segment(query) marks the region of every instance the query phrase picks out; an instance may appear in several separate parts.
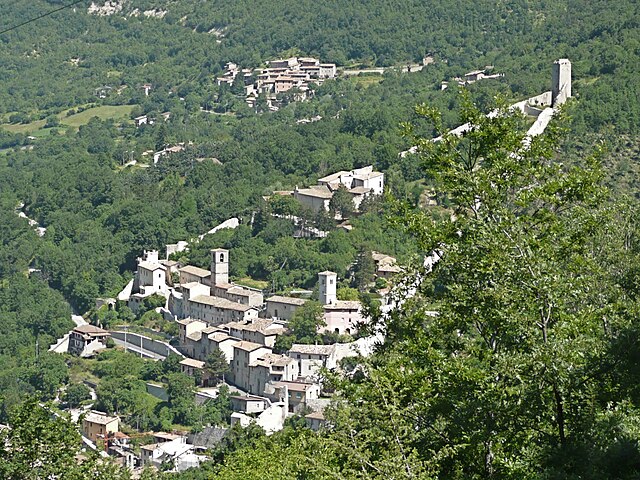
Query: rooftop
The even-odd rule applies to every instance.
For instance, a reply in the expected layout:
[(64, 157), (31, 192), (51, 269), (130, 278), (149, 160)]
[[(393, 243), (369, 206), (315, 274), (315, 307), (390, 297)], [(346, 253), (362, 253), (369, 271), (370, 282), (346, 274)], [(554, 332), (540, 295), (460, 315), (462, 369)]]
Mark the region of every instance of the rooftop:
[(183, 437), (183, 435), (171, 433), (163, 432), (155, 432), (154, 434), (153, 432), (153, 437), (157, 439), (161, 439), (165, 441), (171, 441)]
[(305, 392), (310, 388), (314, 387), (314, 384), (308, 383), (295, 382), (285, 381), (281, 381), (277, 382), (273, 382), (274, 386), (280, 387), (285, 386), (290, 390), (293, 391)]
[(314, 197), (324, 199), (331, 199), (333, 195), (331, 191), (324, 187), (312, 187), (305, 189), (300, 189), (294, 190), (297, 194), (310, 197)]
[(233, 337), (224, 332), (218, 331), (208, 335), (208, 339), (214, 341), (218, 343), (228, 340), (233, 340), (235, 341), (239, 339), (237, 339)]
[(178, 270), (182, 273), (183, 272), (194, 275), (199, 277), (204, 278), (210, 275), (210, 271), (195, 266), (189, 265), (188, 265)]
[(383, 173), (381, 172), (374, 172), (376, 171), (362, 174), (354, 175), (354, 178), (361, 180), (366, 180), (379, 177), (383, 175)]
[(185, 326), (195, 322), (203, 323), (201, 324), (206, 325), (206, 322), (204, 322), (201, 320), (199, 320), (191, 318), (184, 318), (186, 319), (177, 320), (177, 323), (181, 325), (185, 325)]
[(300, 306), (302, 305), (307, 301), (304, 299), (292, 297), (275, 295), (265, 300), (268, 302), (274, 302)]
[(334, 303), (323, 305), (323, 309), (328, 310), (359, 310), (361, 307), (361, 303), (358, 301), (345, 301), (339, 300)]
[(230, 398), (242, 401), (266, 401), (266, 399), (265, 398), (251, 395), (244, 396), (242, 395), (231, 395)]
[(370, 192), (372, 189), (368, 187), (354, 187), (349, 190), (349, 193), (357, 195), (363, 195)]
[(190, 358), (186, 358), (179, 362), (181, 366), (182, 365), (194, 368), (202, 369), (205, 365), (205, 362), (197, 360)]
[(146, 261), (142, 261), (138, 264), (138, 268), (140, 268), (151, 271), (154, 271), (159, 269), (166, 270), (165, 266), (158, 263)]
[(254, 351), (260, 348), (269, 348), (259, 344), (253, 342), (245, 341), (239, 341), (234, 345), (234, 349), (236, 348), (250, 352)]
[(95, 411), (91, 411), (85, 415), (85, 421), (91, 422), (93, 423), (105, 425), (119, 420), (119, 418), (110, 416), (103, 412)]
[(274, 325), (273, 321), (269, 319), (257, 319), (250, 323), (248, 322), (232, 322), (225, 325), (230, 329), (234, 329), (238, 330), (247, 331), (260, 332), (265, 334), (270, 333), (274, 334), (281, 330), (285, 330), (284, 326), (277, 324)]
[(258, 359), (258, 363), (262, 362), (266, 366), (281, 366), (283, 367), (295, 362), (295, 360), (285, 355), (282, 355), (270, 353), (266, 354)]
[(342, 175), (345, 175), (351, 173), (348, 171), (341, 171), (334, 173), (318, 179), (318, 182), (330, 183), (339, 180)]
[(310, 419), (325, 420), (325, 418), (323, 412), (319, 411), (315, 412), (312, 412), (304, 417)]
[(93, 336), (102, 336), (111, 335), (108, 331), (93, 325), (88, 324), (84, 325), (78, 326), (73, 329), (73, 331), (83, 334)]
[(335, 349), (335, 345), (315, 345), (297, 344), (293, 344), (289, 352), (290, 353), (312, 354), (319, 355), (330, 355), (334, 353)]
[(250, 306), (242, 304), (225, 299), (208, 295), (198, 295), (190, 300), (191, 302), (213, 306), (217, 308), (236, 311), (245, 312), (254, 308)]

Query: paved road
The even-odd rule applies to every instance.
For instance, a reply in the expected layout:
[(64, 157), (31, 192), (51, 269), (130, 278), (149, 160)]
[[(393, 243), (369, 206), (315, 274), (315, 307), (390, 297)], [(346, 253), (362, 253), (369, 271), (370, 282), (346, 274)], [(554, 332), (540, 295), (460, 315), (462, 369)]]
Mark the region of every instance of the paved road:
[(126, 343), (122, 340), (117, 339), (112, 337), (116, 345), (124, 348), (128, 351), (135, 354), (140, 355), (143, 357), (158, 360), (164, 360), (166, 357), (146, 349), (140, 347), (140, 345), (135, 343), (127, 342)]

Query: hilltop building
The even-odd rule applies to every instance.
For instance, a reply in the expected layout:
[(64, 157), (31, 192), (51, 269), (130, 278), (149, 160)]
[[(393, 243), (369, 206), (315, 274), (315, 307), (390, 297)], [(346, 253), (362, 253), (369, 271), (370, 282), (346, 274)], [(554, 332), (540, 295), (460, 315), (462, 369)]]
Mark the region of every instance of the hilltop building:
[(323, 210), (328, 212), (331, 199), (336, 191), (340, 186), (344, 186), (352, 196), (355, 210), (358, 211), (363, 200), (370, 195), (382, 195), (384, 191), (384, 173), (375, 171), (374, 172), (373, 165), (360, 168), (349, 171), (340, 171), (319, 179), (317, 185), (301, 189), (297, 187), (291, 192), (278, 192), (281, 193), (290, 194), (301, 203), (316, 212)]

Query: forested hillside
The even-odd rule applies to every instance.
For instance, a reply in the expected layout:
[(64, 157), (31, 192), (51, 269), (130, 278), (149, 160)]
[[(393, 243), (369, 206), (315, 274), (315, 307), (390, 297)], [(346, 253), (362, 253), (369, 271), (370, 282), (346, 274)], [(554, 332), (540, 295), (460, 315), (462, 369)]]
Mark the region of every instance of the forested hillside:
[[(450, 254), (412, 300), (382, 325), (390, 341), (350, 379), (334, 378), (341, 397), (334, 407), (335, 433), (317, 436), (296, 427), (274, 437), (238, 441), (209, 468), (183, 478), (241, 478), (254, 469), (270, 469), (277, 478), (602, 478), (636, 478), (638, 470), (636, 391), (637, 335), (637, 210), (640, 138), (640, 5), (633, 0), (489, 1), (214, 1), (122, 0), (109, 15), (90, 13), (85, 1), (17, 28), (11, 28), (68, 3), (63, 0), (0, 1), (0, 191), (0, 422), (7, 421), (9, 408), (31, 394), (49, 400), (70, 378), (64, 358), (40, 353), (71, 327), (70, 314), (92, 311), (97, 297), (115, 296), (130, 279), (141, 251), (193, 238), (230, 217), (240, 218), (240, 227), (205, 237), (180, 259), (207, 268), (209, 248), (223, 247), (231, 250), (231, 277), (263, 285), (268, 294), (315, 286), (317, 271), (335, 269), (346, 288), (362, 251), (377, 250), (394, 256), (411, 271), (420, 268), (424, 255), (450, 244)], [(399, 157), (398, 153), (440, 132), (416, 105), (426, 104), (440, 111), (443, 129), (480, 117), (500, 102), (510, 103), (550, 89), (552, 61), (563, 56), (573, 62), (573, 97), (559, 126), (567, 132), (535, 147), (522, 170), (499, 154), (485, 173), (459, 171), (447, 150)], [(412, 74), (389, 68), (382, 74), (341, 75), (313, 89), (313, 97), (303, 102), (286, 101), (278, 111), (246, 105), (241, 87), (215, 83), (228, 61), (250, 68), (287, 55), (316, 56), (341, 68), (402, 67), (431, 55), (433, 63)], [(275, 191), (310, 185), (326, 174), (368, 165), (384, 172), (389, 195), (366, 205), (345, 230), (326, 215), (313, 216), (290, 203), (264, 200)], [(476, 138), (485, 152), (514, 150), (524, 124), (510, 119), (493, 127), (502, 141)], [(451, 79), (487, 65), (505, 76), (468, 85), (471, 109)], [(330, 232), (322, 239), (294, 239), (292, 222), (270, 214), (307, 216), (309, 224)], [(152, 152), (183, 142), (184, 150), (153, 164)], [(169, 111), (169, 120), (136, 126), (133, 119), (143, 114), (156, 118)], [(478, 194), (490, 214), (466, 217)], [(428, 323), (424, 312), (437, 307), (441, 315)], [(20, 212), (47, 230), (41, 237)], [(529, 197), (523, 194), (532, 178), (539, 182)], [(597, 161), (586, 160), (603, 143)], [(448, 221), (454, 212), (464, 229)], [(505, 187), (505, 177), (521, 183)], [(319, 452), (309, 467), (309, 452)], [(403, 121), (413, 124), (409, 137)], [(426, 208), (432, 196), (439, 205)]]

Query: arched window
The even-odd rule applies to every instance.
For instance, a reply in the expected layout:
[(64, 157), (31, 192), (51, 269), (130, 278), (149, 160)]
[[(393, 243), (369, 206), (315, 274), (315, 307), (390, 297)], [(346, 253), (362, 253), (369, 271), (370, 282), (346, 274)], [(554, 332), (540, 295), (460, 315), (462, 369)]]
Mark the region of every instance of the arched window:
[(224, 262), (224, 254), (221, 253), (220, 256), (220, 262)]

